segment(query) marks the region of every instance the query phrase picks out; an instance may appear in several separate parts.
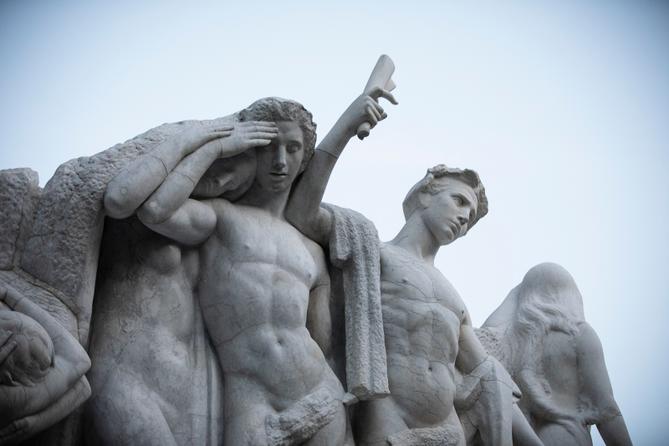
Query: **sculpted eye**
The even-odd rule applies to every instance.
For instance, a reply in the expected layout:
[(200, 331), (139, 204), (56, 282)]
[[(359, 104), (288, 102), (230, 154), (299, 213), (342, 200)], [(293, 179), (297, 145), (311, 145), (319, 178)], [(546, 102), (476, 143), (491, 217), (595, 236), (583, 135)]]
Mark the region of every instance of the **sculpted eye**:
[(457, 195), (454, 195), (452, 196), (453, 200), (457, 206), (463, 206), (464, 204), (464, 200), (461, 196)]
[(292, 143), (287, 146), (287, 152), (290, 153), (294, 153), (300, 150), (301, 148), (301, 146), (297, 143)]

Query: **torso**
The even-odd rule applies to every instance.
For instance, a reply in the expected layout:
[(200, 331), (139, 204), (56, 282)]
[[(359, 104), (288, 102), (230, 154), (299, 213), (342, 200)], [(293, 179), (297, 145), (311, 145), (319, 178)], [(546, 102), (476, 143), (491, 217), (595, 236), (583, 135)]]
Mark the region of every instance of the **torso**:
[(306, 318), (310, 292), (316, 283), (324, 263), (322, 249), (302, 235), (293, 226), (257, 208), (231, 204), (223, 200), (213, 200), (211, 203), (217, 215), (218, 224), (215, 232), (201, 247), (199, 288), (198, 292), (208, 331), (216, 348), (226, 384), (225, 398), (266, 404), (276, 411), (283, 410), (299, 399), (312, 392), (325, 381), (334, 378), (319, 347), (311, 337), (306, 327)]
[(381, 285), (384, 325), (388, 363), (389, 380), (391, 395), (409, 428), (432, 426), (445, 421), (453, 409), (455, 390), (454, 372), (460, 327), (465, 315), (465, 307), (457, 292), (438, 270), (413, 256), (401, 248), (386, 243), (381, 250)]
[(202, 319), (193, 291), (198, 273), (198, 253), (196, 249), (187, 249), (164, 237), (154, 233), (133, 218), (128, 220), (108, 222), (105, 231), (95, 308), (92, 324), (92, 337), (89, 351), (94, 364), (88, 375), (95, 395), (114, 399), (118, 405), (130, 404), (130, 398), (146, 397), (157, 405), (176, 439), (182, 438), (197, 439), (204, 444), (207, 431), (183, 413), (207, 415), (216, 420), (216, 409), (209, 408), (208, 397), (216, 397), (218, 370), (208, 371), (207, 363), (214, 355), (206, 341)]

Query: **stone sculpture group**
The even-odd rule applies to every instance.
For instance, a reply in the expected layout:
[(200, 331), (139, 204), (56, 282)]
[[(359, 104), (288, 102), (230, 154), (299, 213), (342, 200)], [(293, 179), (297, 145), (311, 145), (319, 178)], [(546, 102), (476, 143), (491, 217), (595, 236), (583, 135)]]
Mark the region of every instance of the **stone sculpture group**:
[(436, 165), (408, 192), (403, 204), (406, 224), (392, 241), (380, 243), (374, 224), (357, 212), (321, 202), (338, 157), (353, 136), (365, 137), (387, 114), (378, 102), (381, 97), (394, 104), (391, 60), (383, 55), (366, 86), (316, 148), (316, 129), (311, 113), (294, 100), (262, 98), (240, 112), (222, 118), (165, 124), (96, 155), (66, 162), (42, 190), (32, 169), (0, 170), (0, 445), (441, 445), (589, 445), (591, 425), (596, 425), (607, 445), (631, 445), (624, 421), (614, 399), (598, 337), (584, 319), (581, 295), (568, 272), (556, 264), (535, 265), (479, 330), (473, 327), (464, 301), (433, 263), (438, 250), (466, 234), (488, 211), (485, 190), (477, 172)]

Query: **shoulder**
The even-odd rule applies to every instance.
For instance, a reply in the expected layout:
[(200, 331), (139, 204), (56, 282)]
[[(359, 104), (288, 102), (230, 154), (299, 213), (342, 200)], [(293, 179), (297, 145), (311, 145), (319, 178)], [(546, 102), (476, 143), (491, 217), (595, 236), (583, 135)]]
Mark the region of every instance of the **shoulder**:
[(593, 328), (586, 322), (582, 321), (577, 325), (578, 331), (575, 337), (576, 348), (579, 354), (586, 355), (594, 354), (596, 353), (601, 354), (602, 350), (601, 341)]
[(214, 212), (219, 225), (222, 224), (226, 225), (233, 224), (242, 224), (245, 219), (253, 218), (251, 216), (252, 212), (249, 207), (237, 204), (229, 201), (223, 198), (215, 198), (204, 200), (202, 202), (210, 207)]
[(323, 270), (327, 275), (327, 262), (325, 253), (322, 247), (317, 243), (311, 239), (307, 237), (298, 231), (302, 240), (304, 245), (313, 258), (317, 265), (319, 269), (319, 271)]

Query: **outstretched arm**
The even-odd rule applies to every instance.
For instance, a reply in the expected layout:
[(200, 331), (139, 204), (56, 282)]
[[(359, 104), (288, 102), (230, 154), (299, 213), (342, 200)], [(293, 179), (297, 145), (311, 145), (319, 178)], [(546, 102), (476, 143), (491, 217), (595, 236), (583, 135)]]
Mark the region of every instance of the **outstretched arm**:
[(321, 244), (327, 243), (331, 225), (331, 218), (328, 212), (320, 208), (321, 201), (330, 175), (339, 156), (349, 141), (356, 133), (358, 128), (362, 123), (369, 122), (372, 128), (380, 121), (388, 116), (378, 102), (379, 97), (384, 97), (392, 103), (397, 105), (397, 101), (391, 93), (381, 88), (375, 88), (368, 94), (363, 94), (357, 98), (353, 102), (341, 116), (316, 149), (314, 154), (300, 180), (295, 186), (285, 212), (286, 218), (305, 235)]

